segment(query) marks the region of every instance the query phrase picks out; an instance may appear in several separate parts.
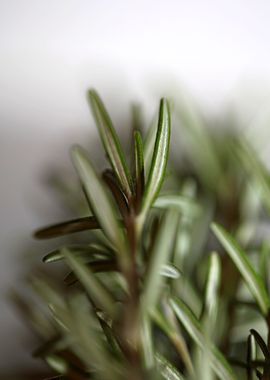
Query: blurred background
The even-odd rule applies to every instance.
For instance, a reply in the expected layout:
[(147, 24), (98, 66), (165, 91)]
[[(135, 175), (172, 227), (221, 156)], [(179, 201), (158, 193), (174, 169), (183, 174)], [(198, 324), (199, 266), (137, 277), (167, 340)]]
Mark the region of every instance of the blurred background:
[(150, 119), (161, 95), (177, 98), (189, 92), (207, 114), (218, 115), (229, 109), (235, 111), (245, 127), (256, 133), (260, 125), (267, 131), (270, 103), (270, 2), (266, 0), (213, 1), (177, 0), (157, 1), (88, 0), (0, 0), (0, 208), (1, 212), (0, 247), (0, 369), (5, 372), (12, 366), (22, 368), (32, 362), (30, 353), (25, 349), (24, 342), (28, 334), (25, 326), (15, 314), (8, 300), (9, 290), (22, 287), (22, 279), (29, 263), (24, 257), (31, 253), (32, 261), (40, 262), (44, 245), (32, 241), (31, 233), (37, 227), (62, 219), (67, 212), (48, 188), (45, 176), (52, 168), (70, 168), (69, 147), (74, 142), (85, 144), (88, 140), (93, 146), (97, 136), (85, 97), (86, 89), (91, 86), (98, 90), (108, 106), (116, 125), (127, 126), (130, 119), (130, 102), (135, 101), (142, 103), (146, 121)]

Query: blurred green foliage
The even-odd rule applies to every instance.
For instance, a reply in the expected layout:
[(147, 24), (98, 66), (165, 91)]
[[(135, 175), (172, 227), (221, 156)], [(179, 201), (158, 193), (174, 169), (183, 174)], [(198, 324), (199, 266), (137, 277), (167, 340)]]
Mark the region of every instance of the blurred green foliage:
[[(133, 125), (133, 152), (127, 157), (103, 103), (95, 91), (90, 90), (88, 97), (109, 165), (101, 174), (97, 173), (86, 152), (77, 146), (72, 149), (72, 159), (80, 181), (80, 187), (71, 187), (64, 177), (56, 180), (68, 202), (81, 212), (80, 218), (44, 228), (36, 232), (36, 238), (54, 238), (62, 235), (87, 231), (87, 237), (81, 243), (62, 245), (46, 255), (43, 260), (47, 263), (62, 260), (71, 270), (64, 280), (65, 286), (54, 284), (51, 280), (37, 276), (31, 279), (32, 289), (42, 301), (31, 305), (31, 321), (42, 344), (33, 354), (44, 360), (56, 374), (56, 378), (113, 380), (170, 379), (230, 380), (235, 379), (270, 379), (270, 352), (269, 243), (267, 227), (270, 209), (270, 180), (269, 173), (248, 139), (237, 130), (208, 128), (208, 122), (202, 119), (192, 108), (174, 107), (172, 118), (173, 141), (171, 155), (168, 161), (171, 130), (170, 104), (163, 98), (160, 103), (158, 119), (148, 130), (142, 127), (137, 108)], [(86, 202), (82, 202), (79, 194), (84, 194)]]

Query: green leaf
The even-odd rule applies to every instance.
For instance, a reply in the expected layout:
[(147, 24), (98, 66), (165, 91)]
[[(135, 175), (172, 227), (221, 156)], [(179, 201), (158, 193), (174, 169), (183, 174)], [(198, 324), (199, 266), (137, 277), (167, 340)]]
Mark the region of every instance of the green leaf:
[(165, 307), (163, 311), (160, 311), (156, 308), (151, 314), (152, 319), (167, 336), (171, 341), (175, 348), (179, 356), (190, 374), (194, 374), (194, 370), (191, 358), (188, 349), (186, 342), (180, 331), (176, 322), (175, 316), (172, 310), (167, 308), (166, 313), (165, 312)]
[(145, 174), (147, 178), (149, 173), (154, 147), (155, 145), (155, 139), (157, 130), (158, 120), (158, 113), (156, 112), (152, 121), (151, 122), (144, 139), (143, 149), (144, 153), (144, 158)]
[(119, 185), (118, 181), (113, 171), (109, 169), (106, 169), (102, 174), (102, 178), (105, 183), (109, 189), (117, 205), (117, 207), (122, 216), (124, 224), (125, 226), (125, 222), (129, 214), (129, 207), (127, 199), (120, 186)]
[(75, 293), (68, 300), (66, 311), (57, 308), (53, 309), (55, 317), (65, 322), (66, 328), (63, 332), (73, 343), (72, 347), (74, 354), (83, 361), (87, 369), (91, 368), (97, 373), (97, 377), (105, 380), (115, 380), (119, 378), (116, 374), (120, 369), (117, 362), (115, 360), (110, 354), (106, 348), (106, 343), (103, 338), (95, 316), (87, 298), (83, 293)]
[(38, 239), (44, 239), (58, 237), (64, 235), (87, 230), (96, 229), (100, 229), (100, 225), (95, 217), (89, 216), (91, 217), (85, 217), (67, 221), (46, 227), (39, 230), (35, 232), (34, 237)]
[[(111, 272), (115, 272), (119, 270), (117, 266), (117, 264), (115, 260), (108, 260), (101, 259), (93, 261), (89, 262), (91, 263), (84, 264), (94, 273)], [(74, 272), (70, 272), (65, 278), (64, 280), (67, 285), (71, 285), (75, 283), (75, 282), (79, 280)]]
[(233, 237), (220, 226), (214, 223), (212, 225), (212, 229), (214, 233), (235, 264), (238, 269), (256, 301), (261, 310), (264, 315), (268, 315), (267, 314), (269, 310), (270, 304), (269, 298), (261, 277), (260, 275), (256, 273), (249, 259), (245, 253)]
[(152, 328), (151, 322), (149, 317), (148, 316), (144, 316), (141, 323), (142, 328), (141, 329), (141, 334), (143, 353), (145, 365), (146, 368), (149, 369), (153, 368), (155, 364), (154, 349), (153, 345)]
[(68, 298), (68, 303), (65, 297), (51, 286), (49, 283), (43, 280), (39, 277), (32, 278), (32, 284), (34, 289), (39, 295), (48, 305), (57, 324), (64, 338), (73, 343), (72, 348), (75, 354), (84, 362), (87, 367), (90, 366), (97, 369), (103, 376), (99, 376), (107, 380), (116, 379), (114, 371), (116, 367), (112, 357), (108, 357), (107, 353), (104, 349), (102, 338), (96, 328), (94, 319), (90, 305), (87, 298), (84, 294), (74, 294)]
[(171, 264), (163, 264), (161, 268), (160, 273), (162, 276), (167, 277), (173, 279), (178, 279), (180, 277), (181, 273), (177, 267)]
[(166, 358), (159, 354), (156, 354), (156, 358), (159, 371), (163, 379), (164, 378), (166, 380), (185, 380), (185, 378)]
[(173, 298), (170, 301), (173, 310), (180, 321), (183, 325), (190, 336), (199, 347), (203, 350), (208, 350), (210, 363), (213, 370), (220, 379), (225, 380), (236, 380), (236, 377), (233, 371), (227, 361), (216, 347), (205, 339), (201, 326), (199, 322), (188, 307), (179, 299)]
[(134, 144), (135, 164), (135, 174), (136, 192), (136, 196), (138, 201), (140, 201), (144, 190), (144, 167), (143, 148), (141, 135), (139, 131), (135, 131), (134, 134)]
[(200, 206), (194, 201), (194, 200), (184, 196), (178, 195), (164, 195), (166, 194), (158, 196), (153, 205), (153, 207), (157, 208), (164, 209), (172, 207), (176, 209), (185, 216), (195, 217), (201, 214), (201, 210)]
[(268, 241), (266, 240), (262, 242), (259, 254), (259, 272), (262, 278), (265, 282), (267, 282), (268, 272), (268, 267), (270, 252), (270, 246)]
[[(110, 252), (109, 248), (98, 244), (92, 243), (91, 244), (83, 245), (70, 245), (66, 247), (73, 255), (77, 255), (85, 257), (95, 257), (96, 255), (99, 257), (108, 257), (112, 256), (112, 252)], [(63, 253), (61, 249), (65, 247), (61, 247), (50, 252), (43, 257), (43, 262), (45, 263), (49, 263), (59, 261), (64, 259)]]
[(103, 337), (100, 333), (100, 331), (96, 324), (96, 319), (87, 299), (83, 294), (76, 294), (69, 300), (68, 311), (68, 321), (69, 334), (73, 339), (75, 344), (73, 346), (76, 351), (75, 351), (84, 362), (87, 367), (92, 367), (96, 369), (102, 379), (106, 376), (106, 379), (113, 378), (113, 370), (114, 362), (113, 358), (109, 356), (104, 344)]
[(67, 374), (69, 370), (69, 366), (67, 361), (59, 356), (51, 354), (52, 355), (48, 355), (45, 359), (50, 367), (58, 373), (63, 374)]
[(69, 265), (76, 275), (79, 280), (83, 285), (85, 289), (89, 295), (99, 307), (107, 312), (109, 316), (114, 316), (115, 312), (115, 306), (114, 301), (110, 294), (95, 276), (93, 272), (84, 264), (81, 261), (78, 257), (72, 255), (67, 249), (63, 249), (63, 253), (66, 258)]
[(215, 321), (217, 315), (218, 301), (218, 292), (220, 283), (221, 271), (221, 266), (220, 259), (217, 253), (213, 252), (210, 257), (208, 276), (206, 285), (205, 298), (205, 313), (210, 319), (212, 323)]
[(164, 276), (161, 275), (164, 264), (166, 264), (170, 255), (172, 252), (174, 242), (178, 216), (176, 210), (169, 210), (164, 216), (161, 224), (159, 232), (157, 236), (151, 256), (149, 264), (148, 271), (146, 275), (143, 298), (143, 310), (147, 310), (150, 311), (154, 308), (159, 296), (160, 291), (162, 284), (164, 281)]
[(112, 327), (112, 326), (108, 325), (110, 324), (102, 318), (99, 313), (96, 313), (96, 316), (103, 331), (110, 349), (113, 353), (116, 356), (122, 359), (123, 359), (123, 352), (122, 352), (118, 342), (117, 339), (115, 332)]
[(251, 334), (249, 334), (247, 342), (247, 380), (254, 380), (255, 378), (254, 374), (253, 376), (254, 368), (252, 368), (252, 361), (256, 360), (256, 342), (254, 336)]
[(93, 90), (88, 91), (88, 96), (94, 117), (97, 124), (101, 139), (103, 143), (106, 152), (110, 161), (112, 167), (121, 185), (123, 190), (128, 198), (130, 198), (132, 194), (132, 182), (128, 167), (125, 158), (120, 142), (116, 133), (111, 120), (106, 110), (104, 105), (96, 91), (92, 89)]
[(98, 221), (104, 232), (117, 249), (120, 255), (125, 255), (124, 238), (123, 232), (120, 227), (117, 219), (115, 207), (110, 198), (102, 182), (96, 173), (93, 167), (87, 158), (83, 150), (76, 146), (72, 151), (72, 155), (73, 161), (82, 182), (83, 183), (88, 196), (91, 201), (93, 211)]
[(148, 209), (149, 209), (156, 198), (162, 185), (166, 169), (167, 164), (169, 147), (170, 137), (170, 115), (169, 106), (167, 100), (162, 99), (160, 103), (158, 126), (156, 135), (155, 144), (150, 170), (149, 176), (147, 181), (146, 188), (144, 193), (141, 214), (145, 215)]

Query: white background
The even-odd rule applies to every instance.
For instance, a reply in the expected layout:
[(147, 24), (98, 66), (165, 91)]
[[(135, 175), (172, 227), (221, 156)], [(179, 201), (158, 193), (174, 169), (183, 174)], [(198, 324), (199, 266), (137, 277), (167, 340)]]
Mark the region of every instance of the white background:
[[(69, 166), (68, 148), (71, 142), (84, 141), (85, 136), (93, 134), (94, 129), (85, 98), (85, 91), (90, 86), (96, 87), (107, 103), (116, 122), (128, 117), (128, 105), (133, 99), (143, 101), (151, 110), (161, 94), (171, 95), (186, 88), (208, 109), (216, 113), (224, 104), (236, 99), (239, 93), (247, 97), (247, 83), (251, 84), (255, 90), (249, 91), (248, 96), (255, 111), (270, 106), (269, 88), (270, 70), (270, 2), (259, 0), (187, 1), (129, 0), (0, 0), (0, 213), (1, 217), (0, 234), (0, 295), (1, 299), (0, 322), (0, 369), (8, 368), (10, 362), (22, 365), (29, 353), (23, 355), (22, 326), (5, 300), (7, 291), (10, 287), (21, 287), (20, 274), (25, 271), (20, 254), (31, 241), (30, 235), (33, 228), (53, 220), (62, 213), (61, 207), (57, 207), (45, 189), (42, 180), (44, 170), (59, 162)], [(38, 261), (41, 245), (36, 244)]]

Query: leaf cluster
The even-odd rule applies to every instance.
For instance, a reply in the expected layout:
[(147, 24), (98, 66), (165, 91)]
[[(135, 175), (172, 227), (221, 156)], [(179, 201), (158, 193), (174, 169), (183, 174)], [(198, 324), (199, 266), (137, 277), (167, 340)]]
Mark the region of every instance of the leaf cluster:
[(261, 220), (269, 210), (270, 178), (267, 170), (246, 139), (236, 134), (220, 136), (205, 128), (198, 114), (181, 108), (175, 124), (182, 126), (181, 133), (190, 146), (182, 165), (175, 159), (168, 163), (171, 129), (170, 107), (166, 98), (160, 101), (158, 118), (146, 135), (139, 129), (133, 130), (133, 151), (130, 165), (107, 110), (96, 91), (89, 90), (88, 98), (109, 165), (101, 174), (97, 172), (86, 151), (77, 145), (72, 148), (71, 155), (88, 208), (87, 216), (42, 228), (35, 233), (36, 238), (45, 239), (86, 231), (90, 241), (60, 246), (43, 257), (45, 263), (62, 261), (71, 269), (64, 280), (66, 285), (64, 292), (45, 280), (37, 277), (32, 280), (34, 290), (48, 307), (48, 316), (44, 319), (43, 311), (37, 307), (32, 315), (32, 320), (39, 335), (47, 340), (33, 353), (47, 362), (59, 378), (112, 380), (131, 379), (203, 380), (270, 379), (270, 299), (268, 287), (269, 250), (266, 237), (258, 241), (256, 234)]

